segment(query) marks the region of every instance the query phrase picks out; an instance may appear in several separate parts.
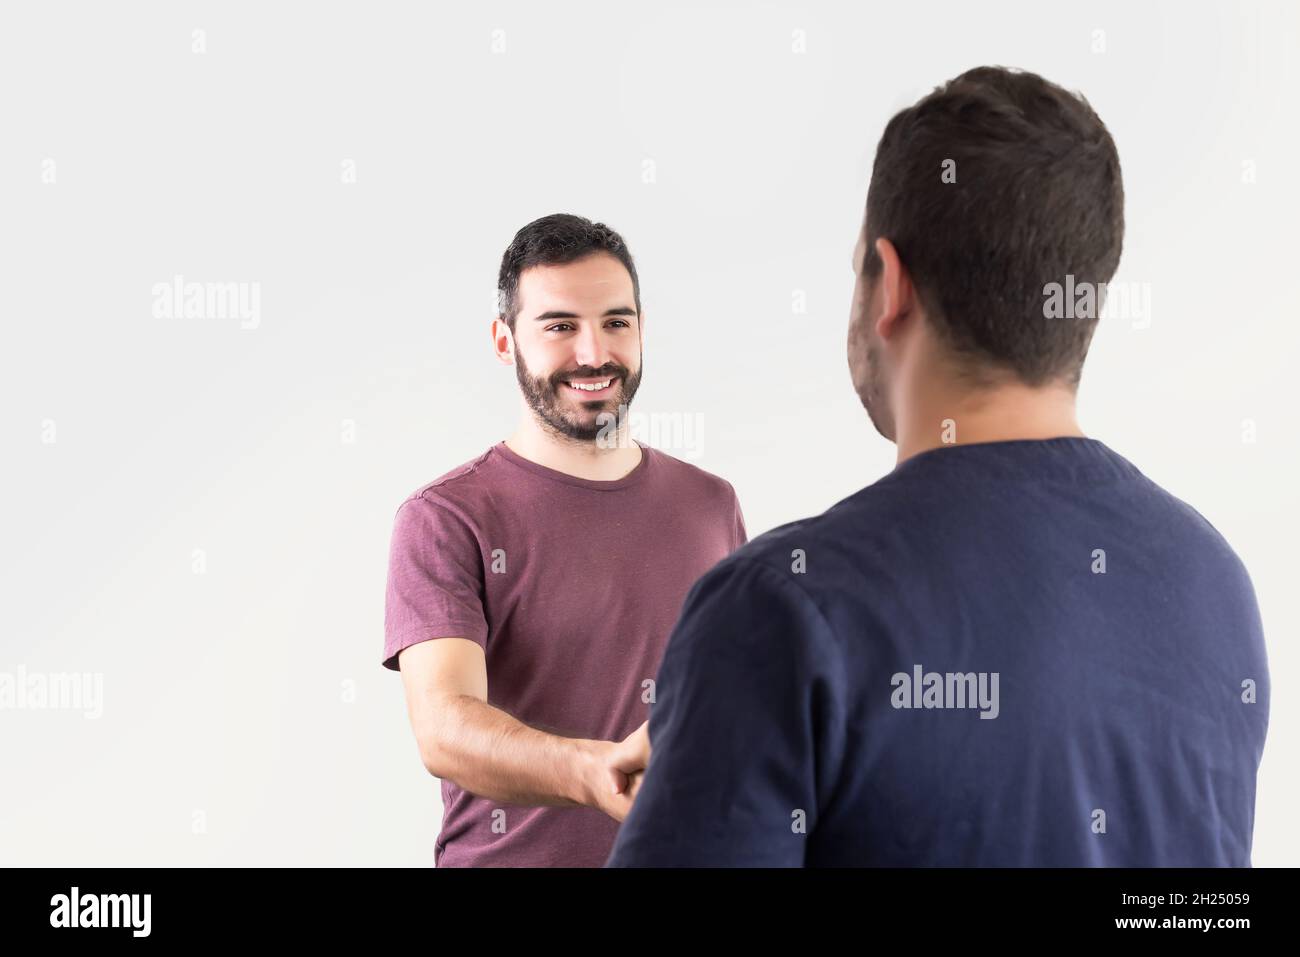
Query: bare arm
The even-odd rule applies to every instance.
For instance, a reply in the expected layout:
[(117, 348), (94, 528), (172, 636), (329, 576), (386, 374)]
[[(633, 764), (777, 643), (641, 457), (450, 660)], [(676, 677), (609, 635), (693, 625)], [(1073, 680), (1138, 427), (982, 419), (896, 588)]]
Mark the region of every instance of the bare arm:
[(464, 638), (440, 638), (411, 645), (401, 651), (399, 661), (411, 724), (425, 768), (434, 776), (451, 781), (471, 793), (504, 804), (520, 806), (554, 805), (593, 806), (622, 821), (630, 809), (636, 788), (629, 788), (629, 775), (648, 764), (648, 737), (644, 725), (622, 742), (563, 737), (536, 730), (487, 702), (487, 671), (482, 647)]

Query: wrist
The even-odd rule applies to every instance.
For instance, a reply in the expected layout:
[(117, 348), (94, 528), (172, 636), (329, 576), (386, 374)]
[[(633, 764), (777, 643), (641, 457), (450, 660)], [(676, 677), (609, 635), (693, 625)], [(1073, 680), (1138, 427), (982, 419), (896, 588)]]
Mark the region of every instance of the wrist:
[(595, 789), (603, 784), (607, 786), (604, 764), (601, 759), (601, 746), (608, 742), (586, 739), (572, 739), (572, 750), (569, 765), (570, 771), (567, 776), (569, 785), (568, 797), (577, 804), (594, 807), (598, 807), (598, 797)]

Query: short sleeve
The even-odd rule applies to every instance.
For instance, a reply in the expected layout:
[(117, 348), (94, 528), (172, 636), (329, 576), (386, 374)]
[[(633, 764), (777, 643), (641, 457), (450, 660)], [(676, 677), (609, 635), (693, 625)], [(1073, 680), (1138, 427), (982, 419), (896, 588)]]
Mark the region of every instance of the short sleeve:
[(746, 544), (748, 540), (746, 527), (741, 506), (733, 488), (732, 492), (734, 508), (735, 540), (733, 550), (737, 549)]
[(650, 762), (632, 810), (620, 828), (608, 866), (801, 866), (819, 815), (820, 774), (830, 776), (844, 747), (842, 685), (833, 678), (839, 670), (828, 624), (800, 587), (776, 570), (749, 559), (722, 562), (693, 586), (666, 649), (649, 718)]
[(410, 645), (435, 638), (456, 637), (470, 639), (486, 649), (488, 630), (483, 606), (484, 578), (482, 551), (472, 530), (452, 510), (423, 497), (413, 497), (402, 504), (396, 515), (391, 539), (385, 607), (384, 667), (399, 671), (398, 652)]

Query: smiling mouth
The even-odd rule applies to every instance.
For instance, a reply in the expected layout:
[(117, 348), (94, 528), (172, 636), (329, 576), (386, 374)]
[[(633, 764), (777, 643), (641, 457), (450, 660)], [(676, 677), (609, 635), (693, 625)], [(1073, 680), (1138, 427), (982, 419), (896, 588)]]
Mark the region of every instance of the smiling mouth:
[(611, 392), (614, 385), (618, 381), (617, 377), (608, 377), (601, 379), (577, 379), (563, 382), (565, 390), (585, 399), (597, 399), (605, 397)]

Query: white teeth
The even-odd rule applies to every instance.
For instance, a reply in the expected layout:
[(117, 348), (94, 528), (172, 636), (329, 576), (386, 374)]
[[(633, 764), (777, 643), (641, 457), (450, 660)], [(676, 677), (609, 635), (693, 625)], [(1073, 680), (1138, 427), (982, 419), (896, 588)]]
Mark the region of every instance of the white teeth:
[(568, 382), (571, 387), (587, 391), (598, 391), (609, 386), (613, 379), (598, 383), (586, 384)]

